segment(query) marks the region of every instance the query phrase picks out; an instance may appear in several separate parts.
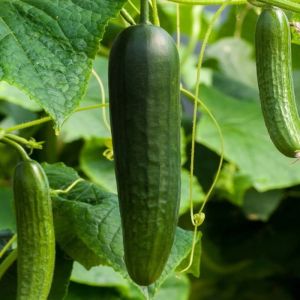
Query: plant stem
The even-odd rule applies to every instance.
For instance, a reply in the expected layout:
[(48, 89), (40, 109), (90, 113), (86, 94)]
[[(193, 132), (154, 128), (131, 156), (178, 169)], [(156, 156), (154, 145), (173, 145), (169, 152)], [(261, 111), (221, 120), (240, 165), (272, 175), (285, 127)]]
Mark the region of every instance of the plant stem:
[(156, 0), (152, 0), (153, 12), (153, 17), (154, 25), (159, 26), (160, 26), (160, 23), (158, 13), (157, 2)]
[(6, 137), (5, 137), (0, 140), (0, 141), (11, 146), (15, 148), (20, 155), (23, 161), (24, 160), (30, 160), (29, 156), (28, 155), (22, 146)]
[(224, 159), (224, 141), (222, 131), (220, 126), (213, 114), (212, 114), (207, 106), (199, 99), (195, 97), (192, 93), (187, 90), (183, 88), (181, 88), (181, 92), (190, 99), (195, 102), (195, 101), (198, 102), (200, 106), (202, 106), (209, 116), (215, 125), (219, 135), (221, 144), (220, 154), (220, 158), (217, 171), (214, 180), (204, 198), (203, 202), (199, 211), (199, 214), (201, 214), (210, 196), (213, 191), (218, 179), (219, 178)]
[(109, 57), (109, 53), (110, 49), (109, 49), (103, 45), (101, 44), (99, 44), (98, 54), (101, 56), (108, 57)]
[(128, 2), (138, 15), (139, 13), (140, 15), (140, 11), (138, 9), (131, 0), (128, 0)]
[(179, 50), (180, 46), (180, 5), (178, 4), (176, 4), (176, 42), (178, 50)]
[(28, 140), (24, 138), (17, 135), (6, 133), (5, 136), (11, 140), (15, 141), (20, 144), (23, 144), (30, 147), (31, 148), (37, 149), (41, 149), (43, 148), (42, 146), (43, 142), (37, 142), (33, 140)]
[[(48, 122), (52, 120), (50, 117), (46, 117), (36, 120), (20, 124), (17, 125), (6, 129), (5, 130), (6, 133), (11, 132), (18, 130), (19, 130), (34, 126)], [(100, 108), (101, 108), (108, 105), (106, 104), (99, 104), (95, 105), (92, 105), (84, 107), (79, 108), (74, 111), (76, 112), (84, 111), (88, 110)]]
[(11, 127), (7, 129), (5, 129), (5, 132), (11, 132), (34, 126), (47, 122), (51, 121), (52, 119), (49, 117), (44, 117), (37, 120), (31, 121), (16, 125), (16, 126)]
[(65, 194), (69, 193), (79, 182), (83, 182), (85, 180), (81, 178), (79, 178), (76, 180), (65, 189), (63, 191), (62, 189), (56, 190), (52, 190), (51, 193), (52, 195)]
[(128, 12), (123, 7), (120, 12), (121, 15), (124, 20), (131, 25), (135, 25), (136, 24), (134, 20)]
[(103, 83), (100, 77), (94, 68), (93, 70), (92, 68), (92, 73), (94, 76), (98, 84), (100, 91), (101, 99), (102, 105), (103, 103), (102, 111), (102, 115), (103, 121), (109, 133), (111, 133), (111, 130), (110, 125), (107, 119), (106, 113), (105, 100), (105, 91)]
[(0, 265), (0, 281), (1, 279), (5, 273), (14, 262), (17, 258), (17, 249), (14, 249), (4, 260)]
[(11, 246), (16, 240), (17, 239), (17, 235), (15, 233), (11, 238), (5, 245), (1, 250), (0, 253), (0, 258), (2, 258), (2, 257), (5, 253)]
[(148, 0), (141, 0), (140, 3), (141, 4), (140, 11), (141, 12), (140, 17), (140, 23), (143, 24), (147, 24), (149, 21), (149, 7)]
[[(204, 52), (208, 43), (209, 38), (213, 28), (214, 24), (226, 7), (230, 1), (228, 0), (222, 4), (215, 13), (212, 18), (207, 29), (202, 45), (199, 56), (198, 61), (197, 74), (196, 78), (195, 99), (199, 99), (199, 95), (200, 79), (201, 68), (204, 56)], [(194, 226), (195, 224), (193, 217), (194, 216), (193, 209), (193, 204), (192, 199), (193, 189), (192, 180), (194, 172), (195, 143), (196, 131), (198, 105), (198, 101), (194, 101), (193, 117), (192, 130), (191, 155), (190, 170), (189, 195), (191, 206), (191, 219)], [(204, 208), (201, 208), (201, 212), (202, 210)]]
[(199, 36), (201, 29), (201, 16), (203, 11), (203, 7), (199, 6), (196, 6), (192, 8), (192, 17), (191, 24), (192, 24), (190, 37), (187, 45), (182, 55), (181, 64), (184, 65), (184, 64), (189, 57), (193, 55), (196, 46), (198, 41)]

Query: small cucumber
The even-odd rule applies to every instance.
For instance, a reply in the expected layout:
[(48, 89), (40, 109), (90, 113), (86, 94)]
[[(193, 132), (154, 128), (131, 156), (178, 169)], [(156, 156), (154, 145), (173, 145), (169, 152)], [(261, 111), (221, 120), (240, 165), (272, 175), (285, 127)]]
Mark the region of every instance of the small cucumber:
[(116, 175), (121, 216), (126, 266), (129, 274), (134, 281), (141, 285), (148, 285), (154, 282), (161, 274), (168, 259), (173, 242), (177, 223), (180, 197), (180, 126), (179, 75), (179, 59), (177, 49), (173, 40), (166, 31), (159, 27), (148, 24), (139, 24), (125, 29), (117, 38), (111, 50), (109, 61), (109, 80), (110, 112)]
[(271, 139), (280, 152), (289, 157), (300, 157), (300, 123), (295, 98), (292, 74), (291, 45), (290, 29), (287, 17), (281, 9), (272, 7), (265, 7), (258, 20), (256, 28), (256, 59), (258, 82), (262, 110), (266, 126), (270, 135)]
[(17, 263), (18, 277), (17, 300), (46, 300), (50, 290), (54, 268), (55, 252), (55, 242), (53, 222), (49, 186), (47, 178), (41, 166), (36, 161), (30, 160), (23, 160), (16, 167), (13, 181), (14, 199), (15, 205), (17, 226), (18, 256)]

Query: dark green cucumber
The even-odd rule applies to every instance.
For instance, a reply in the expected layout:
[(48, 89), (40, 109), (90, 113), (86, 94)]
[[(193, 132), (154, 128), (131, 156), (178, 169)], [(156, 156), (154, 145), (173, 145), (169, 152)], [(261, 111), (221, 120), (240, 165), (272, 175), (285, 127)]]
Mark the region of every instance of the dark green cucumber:
[(291, 43), (290, 30), (288, 20), (284, 13), (281, 9), (270, 7), (263, 9), (256, 26), (256, 56), (258, 83), (262, 109), (265, 122), (267, 128), (271, 139), (280, 152), (289, 157), (300, 157), (300, 123), (295, 98), (292, 74), (291, 47)]
[(180, 199), (180, 126), (179, 77), (179, 60), (176, 46), (169, 34), (159, 27), (146, 24), (140, 24), (126, 29), (118, 36), (112, 48), (109, 61), (109, 83), (110, 109), (115, 167), (122, 224), (125, 261), (129, 275), (137, 283), (141, 285), (149, 285), (159, 277), (163, 270), (169, 255), (173, 242), (178, 216), (178, 211)]
[(46, 300), (50, 290), (54, 268), (55, 252), (55, 245), (53, 221), (48, 180), (41, 166), (36, 162), (32, 160), (23, 160), (16, 166), (13, 183), (14, 196), (17, 225), (18, 255), (17, 263), (18, 277), (17, 300)]

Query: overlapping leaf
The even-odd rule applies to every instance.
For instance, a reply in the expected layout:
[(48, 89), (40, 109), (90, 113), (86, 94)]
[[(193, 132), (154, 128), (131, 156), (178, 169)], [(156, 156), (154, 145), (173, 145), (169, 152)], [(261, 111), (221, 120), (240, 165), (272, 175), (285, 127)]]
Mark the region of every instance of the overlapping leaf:
[[(79, 262), (87, 268), (101, 264), (111, 266), (116, 271), (120, 272), (123, 276), (128, 277), (123, 257), (123, 248), (121, 226), (117, 196), (104, 190), (98, 186), (86, 181), (78, 183), (68, 194), (59, 194), (52, 197), (53, 203), (54, 221), (57, 241), (63, 250), (73, 259)], [(175, 241), (169, 259), (163, 272), (159, 280), (151, 287), (150, 292), (153, 294), (163, 281), (173, 272), (183, 259), (185, 259), (191, 250), (192, 234), (177, 227)], [(56, 189), (63, 189), (79, 178), (77, 173), (72, 169), (67, 167), (60, 163), (53, 165), (44, 165), (45, 170), (49, 179), (51, 188)]]
[(20, 88), (46, 110), (55, 121), (57, 129), (61, 126), (66, 117), (74, 110), (79, 103), (85, 91), (92, 66), (92, 61), (95, 57), (105, 26), (109, 19), (115, 16), (126, 0), (59, 0), (55, 1), (35, 0), (2, 0), (0, 4), (0, 78), (5, 81)]

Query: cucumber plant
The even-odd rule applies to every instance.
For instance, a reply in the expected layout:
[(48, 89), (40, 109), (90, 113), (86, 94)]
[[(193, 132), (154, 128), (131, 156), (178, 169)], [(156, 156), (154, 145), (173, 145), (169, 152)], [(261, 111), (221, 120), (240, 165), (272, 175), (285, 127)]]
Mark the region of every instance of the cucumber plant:
[(290, 29), (287, 17), (281, 9), (269, 6), (264, 8), (258, 20), (256, 28), (256, 59), (258, 83), (262, 110), (266, 126), (272, 141), (280, 152), (289, 157), (300, 158), (300, 123), (295, 98), (292, 74), (291, 45)]
[(109, 82), (110, 112), (116, 175), (122, 223), (125, 261), (129, 275), (137, 283), (141, 285), (148, 285), (154, 282), (161, 274), (168, 258), (173, 243), (178, 214), (180, 195), (180, 127), (179, 76), (179, 58), (176, 46), (170, 35), (163, 29), (148, 23), (148, 6), (147, 1), (141, 1), (141, 23), (123, 30), (113, 44), (109, 60)]
[(46, 300), (50, 290), (54, 268), (55, 252), (55, 241), (50, 194), (49, 186), (47, 178), (42, 168), (38, 162), (28, 159), (24, 159), (16, 166), (13, 183), (14, 198), (15, 204), (17, 227), (18, 252), (17, 267), (18, 273), (17, 296), (17, 300)]

